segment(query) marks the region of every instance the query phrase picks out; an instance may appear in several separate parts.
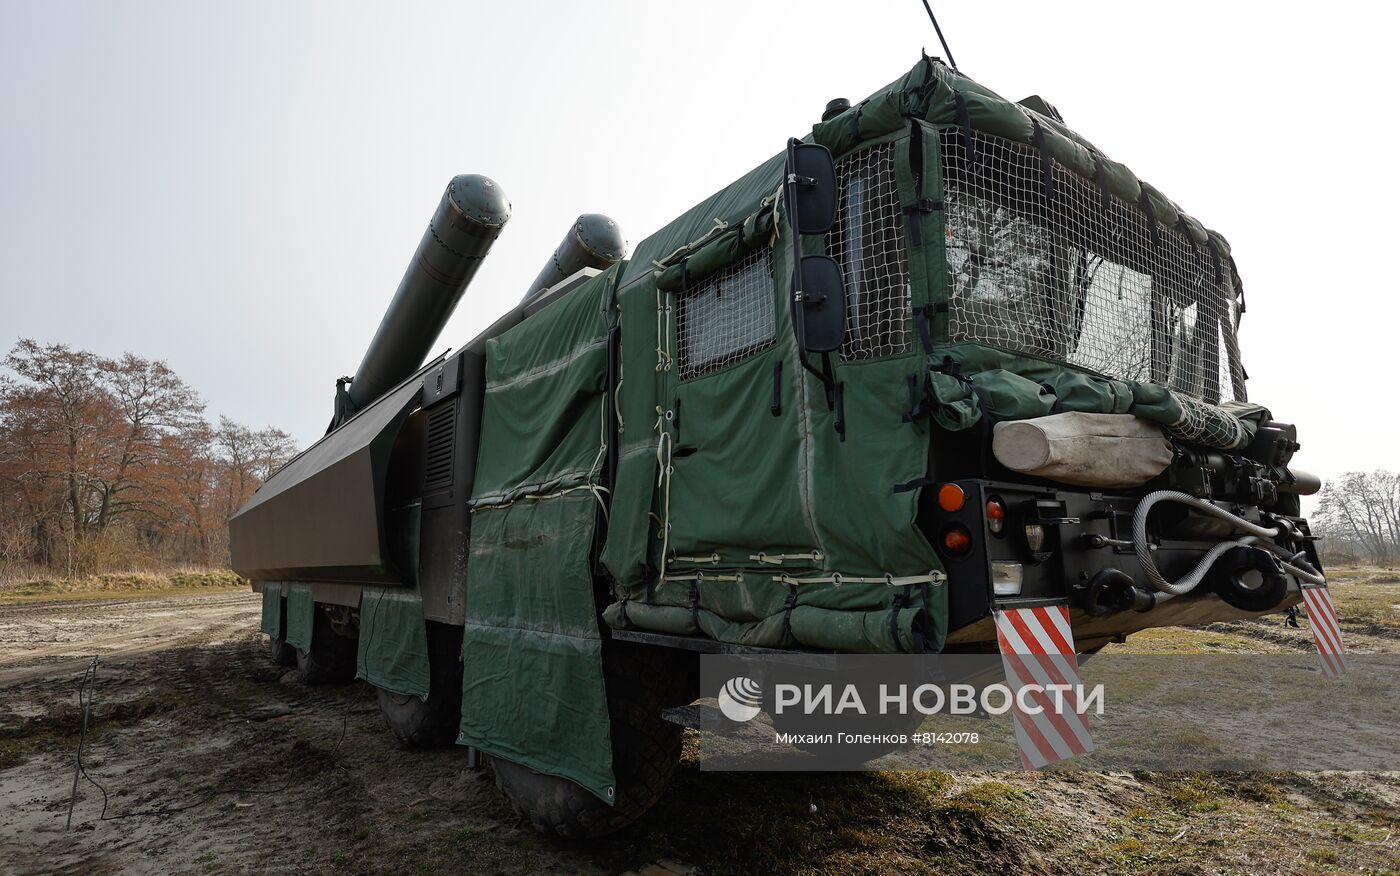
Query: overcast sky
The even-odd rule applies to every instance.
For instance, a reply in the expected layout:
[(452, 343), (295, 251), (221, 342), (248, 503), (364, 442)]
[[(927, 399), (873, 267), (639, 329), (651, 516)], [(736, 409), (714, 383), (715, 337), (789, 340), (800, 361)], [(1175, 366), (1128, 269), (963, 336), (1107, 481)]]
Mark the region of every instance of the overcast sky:
[[(437, 346), (460, 346), (518, 298), (577, 213), (606, 212), (636, 241), (810, 129), (830, 97), (862, 98), (914, 64), (922, 47), (941, 55), (919, 0), (835, 2), (350, 3), (0, 2), (0, 345), (24, 337), (164, 359), (204, 395), (211, 414), (284, 427), (305, 445), (320, 436), (331, 413), (334, 378), (354, 371), (448, 178), (463, 171), (489, 174), (508, 192), (515, 214)], [(1329, 476), (1353, 468), (1397, 467), (1397, 281), (1385, 271), (1397, 248), (1395, 17), (1378, 4), (1069, 3), (934, 3), (961, 70), (1013, 100), (1037, 92), (1058, 106), (1069, 124), (1232, 241), (1250, 304), (1241, 337), (1251, 397), (1300, 427), (1300, 466)]]

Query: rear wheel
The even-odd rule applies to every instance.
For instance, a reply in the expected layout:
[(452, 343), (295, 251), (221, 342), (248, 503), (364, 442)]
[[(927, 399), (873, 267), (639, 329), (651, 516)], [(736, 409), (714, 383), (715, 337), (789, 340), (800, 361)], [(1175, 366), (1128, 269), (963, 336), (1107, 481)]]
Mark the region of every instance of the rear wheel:
[(337, 632), (330, 618), (318, 605), (314, 613), (312, 645), (310, 650), (296, 649), (296, 664), (303, 682), (309, 685), (334, 684), (348, 683), (354, 680), (356, 673), (357, 640)]
[(271, 638), (269, 642), (269, 651), (272, 662), (277, 665), (287, 667), (292, 667), (297, 665), (296, 649), (287, 644), (284, 638)]
[(463, 628), (427, 621), (427, 634), (430, 674), (429, 693), (427, 700), (378, 688), (378, 702), (386, 724), (401, 744), (413, 748), (433, 748), (450, 746), (456, 741), (461, 720), (462, 680), (461, 648)]
[(604, 657), (605, 680), (610, 718), (614, 773), (617, 783), (615, 804), (611, 806), (570, 780), (541, 773), (510, 761), (493, 759), (496, 782), (516, 811), (543, 834), (568, 839), (585, 839), (606, 835), (631, 824), (658, 802), (680, 759), (683, 729), (661, 718), (662, 709), (694, 700), (694, 661), (690, 655), (681, 655), (613, 641), (606, 646)]

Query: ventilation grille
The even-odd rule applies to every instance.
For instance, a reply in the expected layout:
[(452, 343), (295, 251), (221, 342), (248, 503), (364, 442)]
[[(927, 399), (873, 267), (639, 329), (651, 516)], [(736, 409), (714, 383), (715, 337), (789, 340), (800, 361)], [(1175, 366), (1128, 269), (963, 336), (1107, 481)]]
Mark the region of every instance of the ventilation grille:
[(842, 360), (863, 360), (902, 353), (910, 350), (910, 282), (902, 214), (894, 165), (894, 145), (882, 143), (842, 160), (837, 166), (839, 193), (837, 222), (827, 238), (827, 251), (841, 266), (847, 292), (847, 336), (840, 353)]
[(1219, 267), (1210, 247), (1197, 244), (1176, 228), (1159, 225), (1154, 230), (1145, 211), (1114, 196), (1052, 161), (1053, 199), (1045, 198), (1040, 156), (1032, 147), (974, 132), (975, 161), (970, 161), (961, 130), (949, 129), (940, 136), (943, 164), (950, 330), (954, 340), (970, 340), (1075, 365), (1114, 378), (1159, 383), (1188, 396), (1212, 403), (1245, 398), (1236, 332), (1237, 316), (1230, 266)]
[(455, 453), (455, 432), (457, 400), (453, 399), (452, 403), (439, 405), (428, 413), (424, 481), (424, 494), (451, 488), (453, 481), (453, 472)]
[(679, 374), (682, 381), (722, 369), (772, 345), (776, 337), (774, 289), (770, 249), (763, 248), (753, 252), (731, 266), (704, 279), (694, 287), (678, 294), (677, 330), (679, 351)]

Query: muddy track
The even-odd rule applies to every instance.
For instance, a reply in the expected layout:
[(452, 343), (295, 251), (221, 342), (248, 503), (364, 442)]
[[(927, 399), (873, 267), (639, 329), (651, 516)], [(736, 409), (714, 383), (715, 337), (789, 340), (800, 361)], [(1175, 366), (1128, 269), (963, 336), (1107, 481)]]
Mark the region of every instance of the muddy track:
[[(691, 750), (658, 807), (630, 830), (603, 841), (569, 846), (534, 836), (496, 792), (489, 768), (468, 769), (465, 750), (409, 752), (394, 745), (366, 685), (308, 688), (268, 660), (254, 593), (0, 605), (0, 874), (231, 873), (664, 873), (655, 863), (689, 860), (708, 873), (966, 872), (971, 873), (1273, 873), (1393, 870), (1400, 836), (1400, 777), (1392, 774), (1289, 775), (1233, 778), (1117, 773), (1102, 775), (1000, 773), (732, 774), (700, 771)], [(74, 803), (74, 830), (64, 831), (81, 719), (75, 685), (93, 653), (100, 658), (84, 764), (97, 786), (84, 782)], [(1279, 628), (1276, 623), (1231, 625), (1229, 634), (1278, 647), (1308, 642), (1308, 631)]]

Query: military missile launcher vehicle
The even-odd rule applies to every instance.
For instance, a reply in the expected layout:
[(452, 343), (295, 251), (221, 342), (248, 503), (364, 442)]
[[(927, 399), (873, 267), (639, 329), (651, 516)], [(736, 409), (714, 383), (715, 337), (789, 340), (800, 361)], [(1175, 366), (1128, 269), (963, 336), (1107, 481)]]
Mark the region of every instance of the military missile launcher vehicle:
[(328, 434), (269, 478), (231, 524), (233, 566), (261, 592), (274, 660), (299, 667), (307, 684), (361, 678), (376, 687), (387, 723), (407, 745), (467, 745), (489, 756), (502, 790), (541, 830), (567, 837), (597, 836), (633, 821), (659, 797), (680, 755), (681, 729), (662, 719), (662, 709), (697, 699), (696, 654), (746, 648), (852, 653), (996, 651), (995, 612), (1025, 606), (1065, 606), (1076, 650), (1088, 652), (1147, 627), (1208, 622), (1288, 609), (1325, 580), (1298, 500), (1317, 480), (1291, 467), (1297, 431), (1248, 399), (1237, 335), (1244, 289), (1228, 241), (1076, 132), (1040, 97), (1012, 102), (927, 56), (888, 86), (855, 105), (834, 100), (808, 134), (641, 242), (629, 260), (616, 222), (582, 215), (516, 306), (459, 351), (424, 360), (511, 211), (501, 187), (479, 175), (452, 179), (358, 371), (339, 382)]

